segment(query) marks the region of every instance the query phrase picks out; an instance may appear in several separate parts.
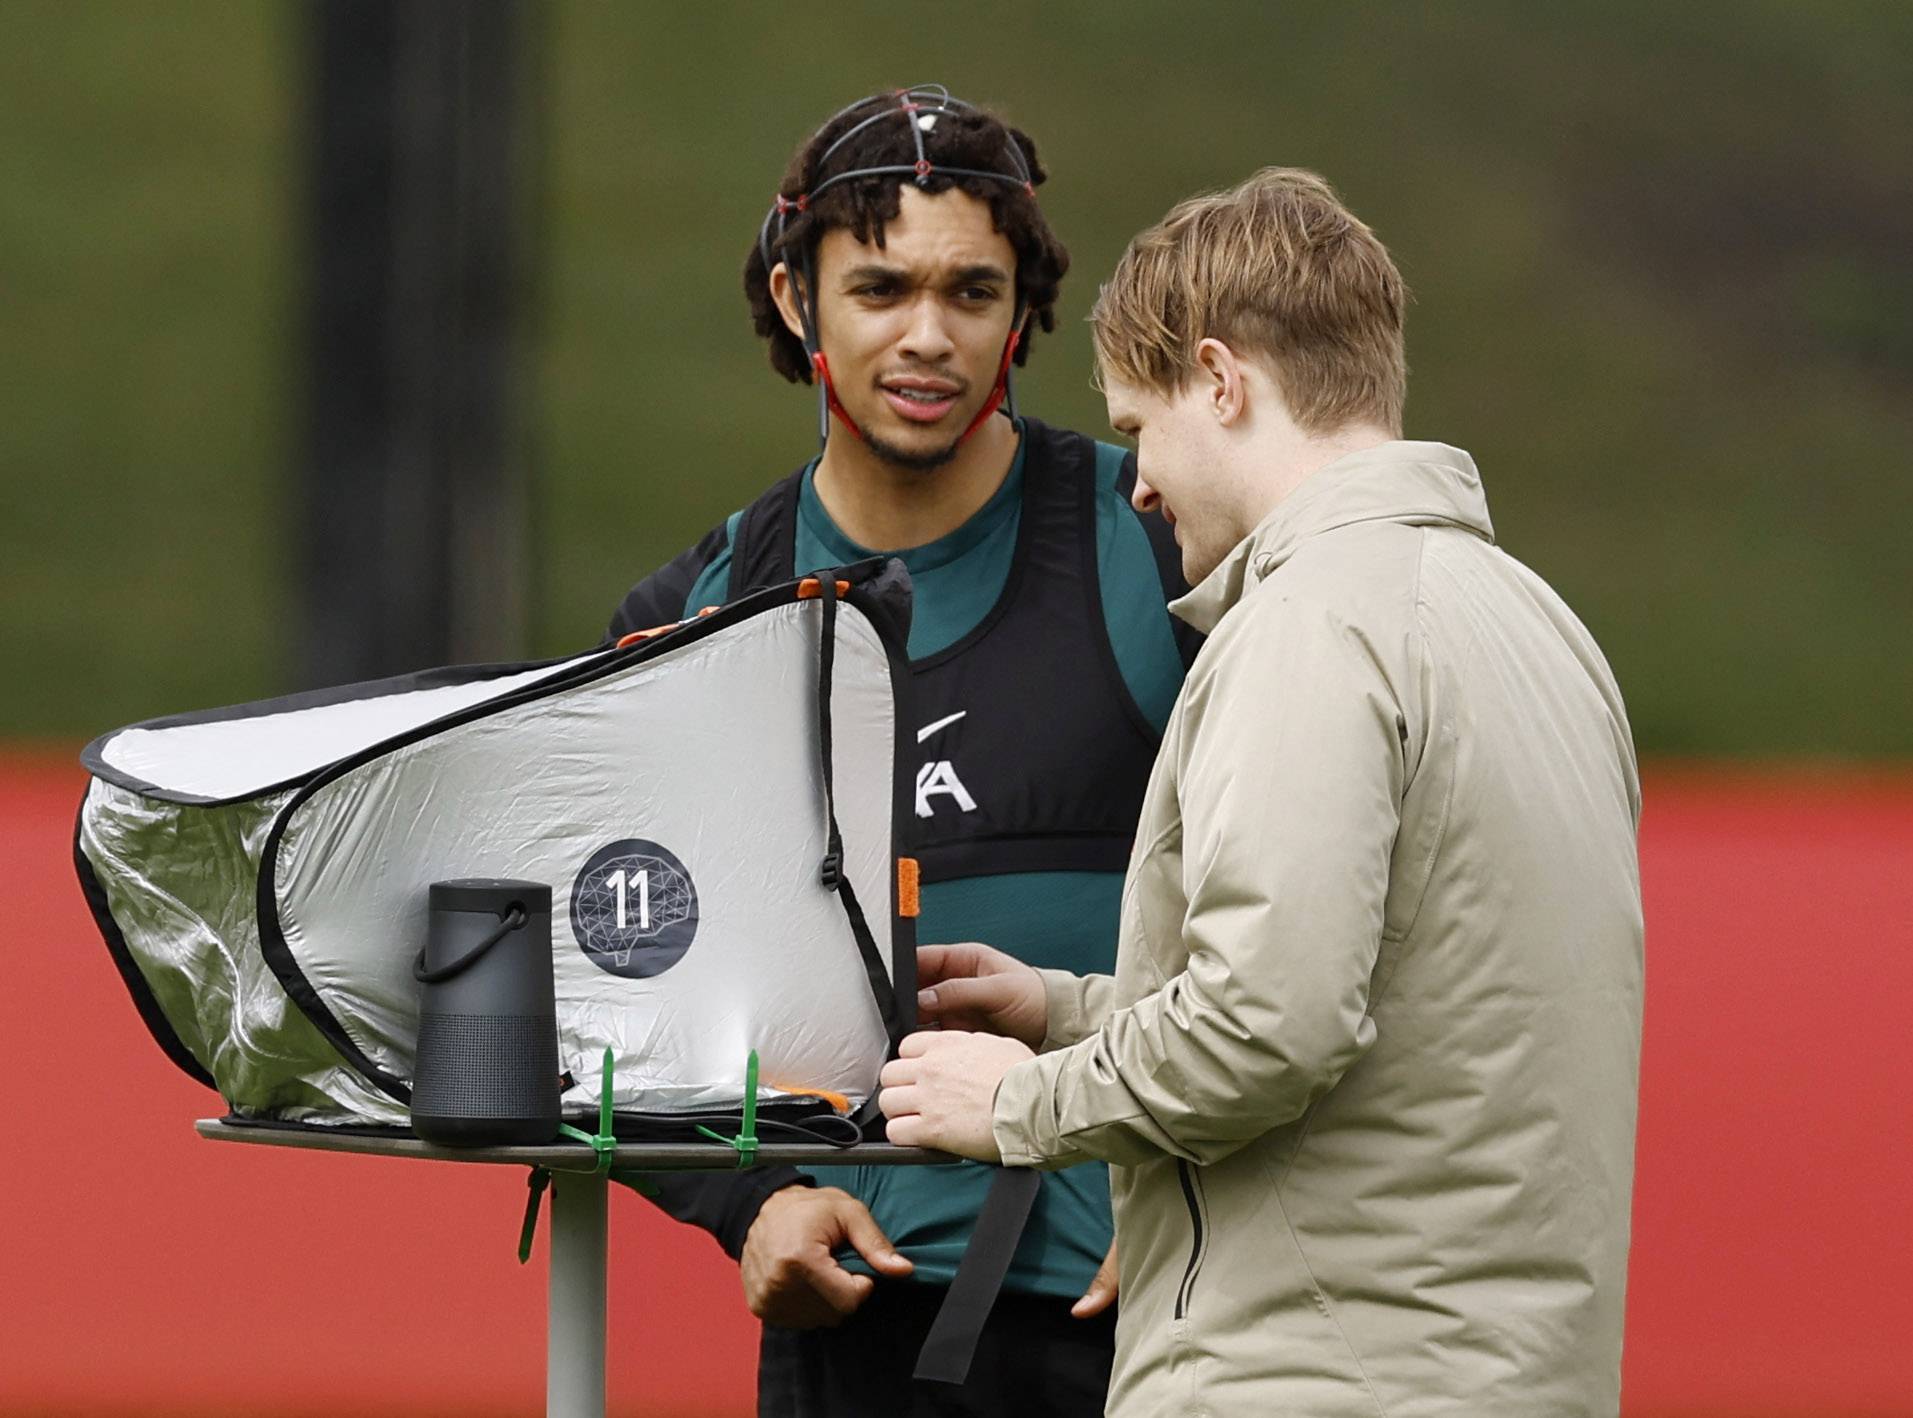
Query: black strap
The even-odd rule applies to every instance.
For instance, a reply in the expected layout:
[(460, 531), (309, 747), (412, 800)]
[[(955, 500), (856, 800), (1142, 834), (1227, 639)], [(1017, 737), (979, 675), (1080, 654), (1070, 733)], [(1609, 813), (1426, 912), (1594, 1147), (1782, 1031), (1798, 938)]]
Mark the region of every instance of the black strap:
[(895, 990), (843, 862), (842, 836), (834, 808), (834, 776), (831, 704), (837, 604), (836, 569), (827, 569), (818, 576), (821, 617), (818, 686), (818, 715), (821, 775), (827, 835), (826, 852), (819, 871), (823, 886), (838, 893), (857, 944), (873, 996), (880, 1012), (892, 1054), (900, 1040), (902, 1021), (896, 1006)]
[(800, 468), (775, 484), (741, 512), (731, 550), (731, 564), (726, 602), (738, 600), (745, 594), (787, 582), (797, 574), (794, 566), (797, 516), (804, 470)]
[[(1159, 514), (1137, 514), (1155, 560), (1166, 601), (1174, 601), (1190, 591), (1183, 574), (1180, 549), (1169, 523)], [(1204, 639), (1192, 626), (1171, 615), (1171, 628), (1185, 671), (1192, 665)], [(1138, 474), (1137, 456), (1132, 451), (1123, 460), (1117, 482), (1117, 490), (1126, 502), (1130, 499)]]
[(921, 1349), (914, 1372), (914, 1378), (959, 1385), (966, 1381), (980, 1334), (1003, 1283), (1041, 1183), (1041, 1173), (1026, 1169), (1001, 1169), (993, 1179), (957, 1272)]

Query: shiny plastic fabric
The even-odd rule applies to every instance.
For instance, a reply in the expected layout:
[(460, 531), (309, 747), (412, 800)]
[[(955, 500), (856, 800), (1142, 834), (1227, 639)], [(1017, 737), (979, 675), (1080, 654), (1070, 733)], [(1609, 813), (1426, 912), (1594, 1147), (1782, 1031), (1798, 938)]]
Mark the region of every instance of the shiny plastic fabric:
[[(747, 1052), (758, 1050), (764, 1101), (794, 1089), (868, 1098), (887, 1050), (887, 1028), (841, 901), (819, 875), (827, 847), (817, 719), (819, 602), (769, 599), (627, 651), (603, 651), (553, 665), (449, 671), (342, 692), (137, 727), (96, 743), (78, 840), (124, 953), (161, 1017), (238, 1113), (321, 1123), (405, 1123), (420, 994), (410, 968), (423, 939), (430, 882), (463, 877), (521, 878), (550, 884), (561, 1065), (575, 1077), (566, 1111), (596, 1108), (602, 1050), (613, 1050), (616, 1108), (648, 1114), (733, 1109), (741, 1103)], [(852, 603), (837, 606), (831, 701), (835, 803), (848, 875), (893, 982), (912, 944), (896, 910), (898, 644)]]
[(257, 800), (189, 810), (95, 778), (89, 787), (81, 818), (80, 847), (95, 871), (120, 934), (158, 1007), (186, 1050), (211, 1074), (220, 1092), (236, 1111), (297, 1121), (405, 1124), (407, 1109), (348, 1066), (291, 999), (262, 956), (252, 890), (265, 837), (292, 792), (282, 791)]

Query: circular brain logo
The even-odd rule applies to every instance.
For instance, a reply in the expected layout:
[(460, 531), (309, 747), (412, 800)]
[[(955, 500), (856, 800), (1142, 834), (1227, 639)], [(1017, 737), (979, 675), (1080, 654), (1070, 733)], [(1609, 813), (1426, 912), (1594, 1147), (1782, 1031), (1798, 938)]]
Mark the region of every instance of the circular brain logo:
[(625, 839), (600, 848), (590, 857), (575, 879), (569, 905), (573, 933), (583, 951), (600, 969), (627, 978), (649, 978), (663, 973), (680, 960), (693, 942), (699, 919), (698, 897), (691, 876), (681, 861), (661, 845), (644, 839)]

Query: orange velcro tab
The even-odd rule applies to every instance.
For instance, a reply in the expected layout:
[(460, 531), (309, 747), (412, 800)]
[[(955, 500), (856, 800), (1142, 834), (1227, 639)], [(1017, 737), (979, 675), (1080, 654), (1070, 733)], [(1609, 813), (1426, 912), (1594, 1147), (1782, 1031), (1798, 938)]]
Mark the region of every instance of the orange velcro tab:
[(912, 857), (898, 857), (897, 862), (899, 915), (906, 918), (917, 918), (920, 912), (920, 870), (918, 860)]
[(824, 1089), (771, 1082), (767, 1080), (765, 1085), (787, 1096), (817, 1098), (827, 1103), (840, 1114), (848, 1114), (853, 1110), (849, 1098), (843, 1094)]
[(638, 642), (659, 636), (680, 628), (685, 622), (680, 621), (661, 626), (631, 632), (620, 638), (614, 648), (621, 649)]
[[(802, 579), (797, 590), (797, 598), (801, 600), (815, 598), (821, 595), (821, 583), (819, 578), (811, 577)], [(851, 589), (851, 584), (846, 580), (838, 579), (836, 583), (837, 594), (841, 597)]]

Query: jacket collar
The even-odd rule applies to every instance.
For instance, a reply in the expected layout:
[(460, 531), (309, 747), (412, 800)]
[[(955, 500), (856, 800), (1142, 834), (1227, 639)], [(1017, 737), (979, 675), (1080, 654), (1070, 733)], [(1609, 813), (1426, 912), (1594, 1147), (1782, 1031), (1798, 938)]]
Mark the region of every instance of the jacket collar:
[(1436, 442), (1392, 441), (1339, 458), (1314, 473), (1281, 502), (1197, 587), (1170, 605), (1170, 611), (1206, 635), (1243, 596), (1287, 561), (1309, 537), (1343, 527), (1368, 521), (1389, 521), (1418, 526), (1452, 525), (1492, 542), (1494, 535), (1478, 471), (1468, 452)]

